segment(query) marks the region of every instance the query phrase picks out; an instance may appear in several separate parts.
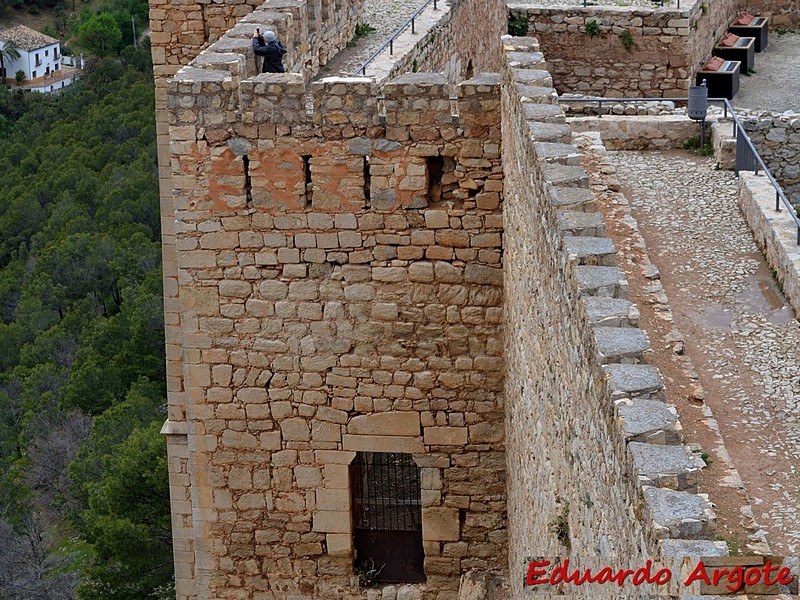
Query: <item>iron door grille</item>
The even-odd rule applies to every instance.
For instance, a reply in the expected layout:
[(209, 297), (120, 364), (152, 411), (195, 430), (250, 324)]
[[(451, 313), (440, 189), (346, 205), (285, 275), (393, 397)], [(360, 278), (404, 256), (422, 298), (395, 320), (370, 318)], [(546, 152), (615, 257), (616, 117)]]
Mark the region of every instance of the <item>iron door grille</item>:
[(418, 467), (414, 464), (410, 454), (396, 453), (365, 453), (358, 453), (351, 467), (352, 497), (354, 525), (355, 565), (359, 571), (373, 571), (374, 582), (425, 582), (422, 538), (420, 478)]

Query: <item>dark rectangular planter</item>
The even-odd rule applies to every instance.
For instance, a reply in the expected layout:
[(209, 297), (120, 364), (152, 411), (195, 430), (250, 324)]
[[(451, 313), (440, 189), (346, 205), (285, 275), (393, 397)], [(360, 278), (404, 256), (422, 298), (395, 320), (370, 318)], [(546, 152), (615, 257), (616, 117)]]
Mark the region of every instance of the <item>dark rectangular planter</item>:
[(755, 17), (749, 25), (733, 25), (729, 26), (728, 31), (741, 37), (752, 37), (756, 38), (755, 45), (755, 51), (760, 52), (764, 51), (768, 44), (768, 27), (769, 17)]
[(741, 63), (737, 61), (725, 61), (719, 71), (698, 71), (696, 77), (696, 85), (700, 85), (705, 78), (709, 90), (708, 94), (709, 98), (722, 98), (733, 99), (739, 88)]
[(724, 46), (718, 45), (713, 48), (713, 55), (714, 55), (729, 61), (737, 61), (741, 62), (741, 69), (742, 73), (746, 73), (754, 69), (755, 64), (754, 60), (755, 48), (755, 38), (747, 37), (741, 37), (734, 46)]

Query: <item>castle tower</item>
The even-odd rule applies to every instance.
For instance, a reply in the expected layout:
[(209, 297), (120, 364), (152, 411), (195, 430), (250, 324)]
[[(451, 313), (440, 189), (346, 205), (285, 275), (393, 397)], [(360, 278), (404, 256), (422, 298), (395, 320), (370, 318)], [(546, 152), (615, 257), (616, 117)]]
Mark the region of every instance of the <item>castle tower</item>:
[[(380, 87), (367, 78), (328, 79), (307, 86), (308, 75), (350, 38), (361, 11), (361, 4), (278, 0), (252, 10), (243, 4), (152, 7), (158, 103), (169, 377), (169, 419), (163, 431), (168, 438), (178, 598), (365, 598), (365, 584), (381, 581), (407, 585), (408, 598), (456, 599), (461, 576), (471, 570), (498, 574), (507, 571), (502, 342), (502, 167), (500, 157), (500, 79), (481, 74), (459, 85), (456, 100), (444, 75), (418, 73), (397, 78)], [(259, 74), (249, 46), (254, 27), (275, 29), (290, 46), (289, 74)], [(500, 51), (467, 59), (479, 70)], [(207, 41), (214, 43), (182, 68)]]

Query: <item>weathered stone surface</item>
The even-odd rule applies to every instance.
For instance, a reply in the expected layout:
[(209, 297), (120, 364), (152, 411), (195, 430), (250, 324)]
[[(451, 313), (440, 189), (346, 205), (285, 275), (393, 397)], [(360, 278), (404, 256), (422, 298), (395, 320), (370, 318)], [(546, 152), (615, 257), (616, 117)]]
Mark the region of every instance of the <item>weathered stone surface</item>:
[(616, 250), (610, 239), (603, 237), (586, 237), (564, 236), (563, 241), (564, 248), (570, 256), (575, 258), (579, 264), (593, 266), (617, 266)]
[(638, 309), (630, 301), (620, 298), (611, 298), (600, 296), (585, 296), (583, 300), (585, 302), (587, 317), (590, 323), (594, 325), (614, 327), (635, 327), (638, 325), (639, 313)]
[(638, 398), (630, 400), (622, 400), (617, 405), (617, 410), (622, 422), (623, 435), (630, 441), (642, 442), (652, 444), (677, 444), (681, 442), (681, 431), (677, 417), (677, 411), (674, 406), (667, 406), (663, 401)]
[(420, 413), (408, 411), (406, 412), (390, 412), (356, 416), (351, 419), (347, 426), (348, 434), (363, 435), (410, 436), (416, 436), (420, 434)]
[(669, 537), (692, 539), (701, 539), (712, 534), (716, 522), (716, 518), (709, 502), (700, 495), (683, 492), (651, 487), (643, 488), (648, 515), (665, 537)]
[(605, 227), (603, 217), (601, 213), (593, 212), (583, 212), (582, 211), (560, 211), (558, 214), (560, 230), (566, 235), (593, 237), (603, 237), (605, 233)]
[(649, 485), (696, 493), (699, 471), (705, 464), (699, 457), (695, 457), (684, 446), (665, 446), (631, 442), (628, 446), (628, 450), (632, 458), (634, 467), (639, 476), (640, 485)]
[(663, 398), (664, 382), (659, 370), (655, 367), (648, 365), (607, 364), (602, 367), (609, 376), (609, 386), (613, 397), (626, 396), (641, 396), (648, 395)]
[(599, 361), (603, 364), (610, 363), (621, 363), (632, 364), (644, 362), (645, 354), (649, 349), (649, 341), (643, 330), (636, 328), (614, 327), (594, 327), (594, 332)]

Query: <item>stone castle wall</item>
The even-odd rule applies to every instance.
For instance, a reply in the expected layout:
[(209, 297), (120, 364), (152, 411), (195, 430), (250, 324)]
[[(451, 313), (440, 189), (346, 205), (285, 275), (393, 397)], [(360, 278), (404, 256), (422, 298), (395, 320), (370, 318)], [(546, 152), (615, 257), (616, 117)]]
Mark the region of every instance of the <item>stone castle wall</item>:
[[(552, 8), (509, 3), (512, 18), (527, 19), (530, 34), (539, 37), (559, 93), (574, 93), (612, 97), (685, 97), (697, 71), (711, 55), (714, 46), (738, 13), (748, 7), (757, 14), (774, 16), (771, 25), (796, 23), (797, 3), (749, 3), (738, 0), (705, 0), (683, 10), (666, 7), (654, 9), (600, 6)], [(629, 31), (633, 45), (628, 49), (624, 47), (620, 35)]]
[(370, 79), (328, 79), (312, 85), (313, 115), (306, 112), (306, 89), (301, 74), (257, 75), (250, 57), (235, 52), (238, 37), (261, 19), (257, 10), (169, 81), (169, 105), (185, 388), (197, 597), (211, 598), (365, 597), (354, 580), (348, 466), (357, 451), (409, 452), (421, 469), (426, 585), (419, 588), (423, 598), (456, 598), (460, 575), (471, 569), (502, 574), (506, 566), (502, 351), (502, 170), (500, 162), (499, 81), (487, 75), (462, 83), (454, 116), (448, 81), (441, 75), (407, 75), (378, 89)]
[[(501, 45), (497, 42), (507, 29), (507, 16), (504, 0), (452, 0), (450, 13), (443, 19), (414, 47), (413, 51), (395, 64), (390, 74), (391, 77), (416, 69), (421, 72), (444, 72), (453, 84), (471, 76), (470, 73), (495, 72), (499, 70), (502, 63)], [(480, 24), (480, 29), (476, 30), (476, 24)]]
[(770, 29), (776, 30), (783, 29), (796, 29), (800, 24), (800, 5), (794, 0), (742, 0), (740, 3), (740, 10), (746, 10), (755, 15), (770, 16)]
[[(165, 310), (166, 360), (169, 418), (163, 430), (167, 437), (170, 472), (170, 489), (173, 512), (173, 538), (177, 594), (179, 599), (196, 597), (195, 539), (193, 533), (193, 504), (185, 408), (184, 357), (181, 334), (183, 310), (179, 296), (174, 204), (170, 162), (170, 143), (167, 108), (166, 81), (191, 60), (210, 42), (218, 39), (244, 17), (263, 4), (263, 0), (179, 3), (152, 0), (150, 4), (151, 42), (155, 79), (157, 143), (159, 169)], [(295, 71), (314, 72), (328, 56), (328, 49), (320, 51), (320, 47), (339, 50), (352, 35), (363, 9), (363, 0), (352, 0), (332, 4), (333, 0), (273, 0), (265, 6), (264, 24), (275, 29), (290, 48), (288, 66)], [(242, 39), (234, 44), (248, 45), (253, 32), (249, 29), (240, 31)]]
[[(571, 130), (557, 101), (537, 42), (528, 38), (506, 38), (508, 65), (503, 74), (504, 237), (504, 321), (507, 331), (517, 333), (506, 337), (506, 443), (508, 479), (509, 572), (513, 599), (528, 595), (523, 586), (530, 557), (569, 558), (583, 568), (641, 566), (652, 556), (667, 560), (686, 551), (714, 554), (721, 551), (711, 542), (716, 522), (709, 499), (698, 492), (698, 475), (703, 462), (682, 444), (675, 408), (664, 404), (664, 383), (657, 369), (647, 364), (650, 350), (646, 336), (637, 326), (638, 312), (627, 299), (627, 283), (617, 264), (613, 244), (604, 237), (604, 224), (577, 146), (571, 145)], [(569, 597), (607, 598), (609, 590), (568, 586)], [(618, 596), (647, 597), (648, 589), (628, 586)]]

